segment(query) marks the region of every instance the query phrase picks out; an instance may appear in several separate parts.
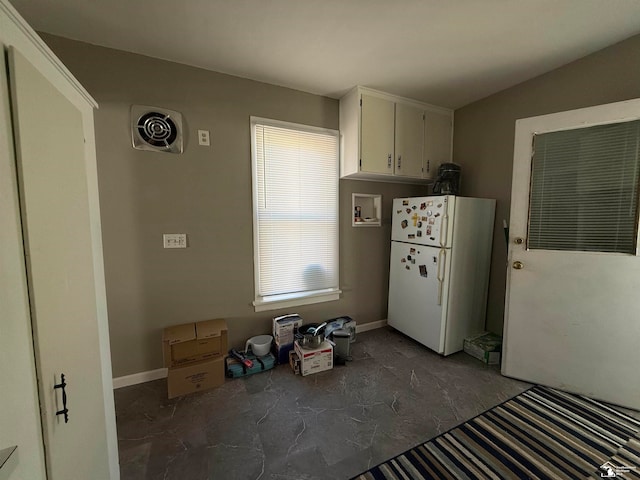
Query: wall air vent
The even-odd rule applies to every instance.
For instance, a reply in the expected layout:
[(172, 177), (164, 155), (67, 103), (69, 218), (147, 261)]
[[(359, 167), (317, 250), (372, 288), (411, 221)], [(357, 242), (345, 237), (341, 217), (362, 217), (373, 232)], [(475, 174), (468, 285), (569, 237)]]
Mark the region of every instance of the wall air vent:
[(133, 146), (135, 149), (159, 152), (174, 153), (183, 153), (182, 119), (182, 115), (178, 112), (157, 107), (138, 105), (132, 105), (131, 110), (131, 125)]

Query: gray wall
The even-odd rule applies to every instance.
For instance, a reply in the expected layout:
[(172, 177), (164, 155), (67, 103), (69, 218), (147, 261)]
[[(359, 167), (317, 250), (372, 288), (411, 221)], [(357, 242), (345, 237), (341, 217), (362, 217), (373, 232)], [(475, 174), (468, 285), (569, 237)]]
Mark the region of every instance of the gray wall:
[[(338, 301), (256, 315), (250, 302), (254, 299), (250, 143), (249, 119), (251, 115), (338, 129), (338, 101), (293, 90), (43, 34), (45, 41), (101, 105), (95, 115), (96, 141), (113, 371), (117, 377), (162, 367), (161, 334), (164, 326), (219, 317), (227, 318), (231, 346), (243, 346), (247, 336), (270, 332), (271, 318), (277, 314), (297, 312), (309, 323), (349, 314), (360, 324), (386, 319), (391, 201), (393, 197), (425, 194), (424, 187), (352, 181), (340, 181), (340, 283), (345, 295)], [(152, 105), (180, 111), (185, 118), (186, 144), (184, 155), (174, 155), (134, 150), (130, 145), (130, 104)], [(383, 228), (351, 228), (351, 196), (352, 192), (383, 194)], [(188, 233), (190, 247), (184, 250), (163, 250), (162, 233)], [(197, 146), (197, 129), (211, 131), (211, 148)]]
[(506, 276), (506, 245), (502, 228), (502, 219), (509, 219), (514, 136), (516, 119), (640, 97), (640, 36), (635, 36), (577, 61), (455, 111), (454, 144), (454, 161), (462, 165), (462, 195), (497, 198), (496, 220), (487, 319), (487, 327), (490, 331), (502, 333)]

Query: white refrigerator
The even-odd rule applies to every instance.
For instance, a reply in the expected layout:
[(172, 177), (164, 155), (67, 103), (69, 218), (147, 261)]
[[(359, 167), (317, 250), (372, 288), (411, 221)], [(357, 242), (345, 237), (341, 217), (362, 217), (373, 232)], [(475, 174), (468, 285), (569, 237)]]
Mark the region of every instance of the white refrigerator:
[(447, 195), (393, 199), (388, 315), (388, 324), (398, 330), (440, 354), (447, 355), (463, 350), (463, 341), (467, 337), (484, 331), (491, 254), (494, 226), (495, 200)]

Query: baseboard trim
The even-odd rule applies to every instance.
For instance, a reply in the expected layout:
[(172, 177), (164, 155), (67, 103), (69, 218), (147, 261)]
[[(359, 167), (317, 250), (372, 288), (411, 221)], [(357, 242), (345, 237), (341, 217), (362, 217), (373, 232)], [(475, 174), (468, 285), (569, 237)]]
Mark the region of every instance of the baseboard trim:
[(155, 370), (143, 372), (115, 378), (113, 378), (113, 388), (116, 389), (129, 386), (147, 382), (167, 377), (167, 368), (161, 368)]
[[(125, 387), (147, 382), (156, 380), (167, 377), (167, 367), (154, 370), (113, 378), (113, 390)], [(381, 328), (387, 325), (387, 319), (361, 324), (356, 324), (356, 333), (360, 333), (379, 328)]]
[(356, 327), (356, 333), (359, 333), (367, 331), (384, 327), (388, 324), (386, 319), (383, 320), (381, 320), (367, 323), (363, 324), (357, 324)]

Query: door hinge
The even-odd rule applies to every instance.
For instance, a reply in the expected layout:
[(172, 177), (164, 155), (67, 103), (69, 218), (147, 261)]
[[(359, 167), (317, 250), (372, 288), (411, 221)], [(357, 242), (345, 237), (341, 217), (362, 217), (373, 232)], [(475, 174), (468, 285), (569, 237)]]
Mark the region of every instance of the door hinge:
[(361, 169), (362, 165), (362, 161), (363, 160), (359, 159), (359, 166)]
[(360, 98), (359, 103), (360, 107), (362, 107), (362, 98)]

